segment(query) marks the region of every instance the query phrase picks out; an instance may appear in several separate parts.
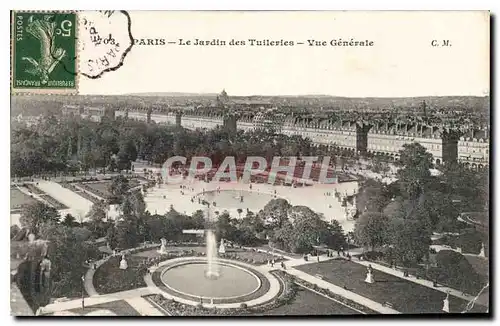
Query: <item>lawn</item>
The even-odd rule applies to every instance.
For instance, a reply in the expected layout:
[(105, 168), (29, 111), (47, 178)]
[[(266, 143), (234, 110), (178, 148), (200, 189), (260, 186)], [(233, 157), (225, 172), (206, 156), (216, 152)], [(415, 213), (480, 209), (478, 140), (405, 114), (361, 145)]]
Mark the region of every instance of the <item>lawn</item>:
[(82, 308), (72, 309), (68, 311), (75, 313), (79, 315), (84, 315), (100, 310), (108, 310), (112, 312), (118, 316), (142, 316), (129, 304), (123, 300), (117, 300), (119, 301), (114, 301), (95, 305), (89, 306), (82, 310)]
[(34, 204), (37, 200), (25, 194), (19, 190), (11, 187), (10, 192), (10, 204), (11, 210), (14, 210), (21, 209), (23, 205)]
[[(109, 191), (109, 187), (111, 184), (111, 180), (107, 180), (105, 181), (89, 182), (81, 183), (78, 185), (82, 186), (97, 195), (101, 197), (103, 196), (108, 199), (111, 195)], [(137, 186), (141, 183), (136, 180), (130, 179), (129, 180), (129, 184), (131, 188)]]
[(110, 197), (111, 195), (108, 190), (111, 183), (110, 181), (101, 181), (99, 182), (81, 183), (81, 185), (84, 185), (89, 188), (91, 188), (87, 190), (91, 191), (97, 195), (101, 196), (101, 194), (104, 194), (106, 198)]
[(119, 268), (121, 256), (116, 256), (111, 258), (99, 267), (96, 271), (93, 278), (93, 283), (95, 288), (98, 293), (103, 294), (129, 290), (146, 286), (144, 280), (145, 270), (139, 270), (139, 263), (143, 262), (144, 258), (133, 256), (127, 256), (126, 259), (129, 267), (125, 270)]
[[(325, 280), (331, 283), (342, 287), (346, 286), (348, 290), (380, 303), (390, 302), (395, 309), (403, 313), (442, 313), (443, 301), (446, 296), (444, 293), (380, 271), (374, 269), (374, 278), (376, 282), (372, 284), (364, 282), (367, 271), (366, 267), (362, 265), (344, 260), (331, 260), (329, 261), (299, 266), (295, 267), (311, 275), (321, 274)], [(465, 300), (450, 296), (450, 312), (461, 312), (467, 303)], [(484, 307), (476, 306), (473, 311), (484, 311)]]
[(278, 315), (282, 316), (297, 315), (347, 315), (358, 314), (357, 312), (332, 300), (326, 298), (309, 290), (298, 287), (299, 289), (295, 297), (291, 303), (277, 307), (277, 308), (261, 313), (252, 314), (255, 316), (261, 316)]

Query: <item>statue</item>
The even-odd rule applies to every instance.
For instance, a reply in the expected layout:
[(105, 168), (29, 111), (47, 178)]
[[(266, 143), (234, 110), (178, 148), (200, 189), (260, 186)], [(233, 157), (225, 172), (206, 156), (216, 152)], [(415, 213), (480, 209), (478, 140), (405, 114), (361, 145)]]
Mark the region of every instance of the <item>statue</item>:
[(45, 256), (41, 263), (40, 264), (40, 275), (41, 285), (45, 287), (48, 287), (50, 277), (51, 265), (51, 261), (50, 261), (48, 256)]
[(449, 292), (447, 292), (447, 296), (446, 297), (443, 301), (443, 306), (442, 311), (446, 312), (447, 313), (451, 312), (449, 310)]
[(123, 270), (126, 270), (128, 268), (128, 264), (126, 260), (125, 259), (125, 255), (122, 255), (122, 259), (121, 259), (119, 268)]
[(221, 239), (221, 242), (219, 248), (219, 252), (220, 254), (224, 254), (226, 252), (225, 250), (224, 239)]
[(165, 238), (161, 238), (161, 246), (159, 250), (158, 249), (158, 253), (163, 254), (167, 254), (168, 252), (166, 246), (167, 242)]
[(365, 282), (370, 283), (370, 284), (375, 282), (374, 280), (373, 273), (373, 269), (371, 265), (372, 264), (370, 264), (367, 269), (367, 275), (365, 281)]

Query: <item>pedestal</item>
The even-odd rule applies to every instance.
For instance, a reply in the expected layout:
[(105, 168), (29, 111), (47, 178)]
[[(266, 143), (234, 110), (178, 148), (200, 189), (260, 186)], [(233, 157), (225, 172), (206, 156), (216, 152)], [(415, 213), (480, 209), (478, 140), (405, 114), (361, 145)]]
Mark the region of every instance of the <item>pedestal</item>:
[(373, 273), (369, 272), (368, 271), (365, 281), (366, 283), (370, 283), (370, 284), (375, 282), (374, 280)]

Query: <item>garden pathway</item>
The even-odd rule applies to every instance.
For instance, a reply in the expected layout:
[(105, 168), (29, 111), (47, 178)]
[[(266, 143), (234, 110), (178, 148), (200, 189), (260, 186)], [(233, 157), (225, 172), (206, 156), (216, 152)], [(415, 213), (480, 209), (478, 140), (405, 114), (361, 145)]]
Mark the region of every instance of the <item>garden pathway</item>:
[[(136, 289), (108, 294), (89, 297), (84, 299), (85, 307), (121, 300), (129, 301), (137, 303), (139, 300), (132, 300), (146, 295), (155, 294), (154, 289), (144, 287)], [(81, 308), (82, 306), (82, 298), (69, 301), (52, 303), (42, 308), (42, 312), (43, 314), (74, 309)], [(140, 313), (145, 312), (152, 313), (153, 308), (158, 312), (153, 313), (159, 313), (157, 309), (153, 307), (147, 307), (141, 302), (137, 309), (134, 304), (133, 307)]]
[(63, 187), (59, 184), (55, 182), (51, 181), (45, 181), (41, 180), (38, 184), (38, 187), (49, 195), (68, 207), (70, 208), (66, 211), (77, 218), (77, 221), (80, 217), (85, 221), (85, 216), (92, 206), (92, 202), (84, 198), (72, 191)]
[(161, 312), (145, 299), (141, 297), (133, 297), (135, 298), (126, 299), (124, 300), (143, 316), (163, 316), (165, 315)]

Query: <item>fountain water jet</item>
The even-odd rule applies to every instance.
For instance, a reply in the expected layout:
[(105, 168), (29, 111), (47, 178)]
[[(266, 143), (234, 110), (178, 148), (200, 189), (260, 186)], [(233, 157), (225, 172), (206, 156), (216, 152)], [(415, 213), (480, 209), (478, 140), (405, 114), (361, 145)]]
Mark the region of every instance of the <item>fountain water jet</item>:
[(220, 276), (219, 273), (219, 265), (215, 262), (217, 262), (217, 243), (215, 235), (212, 229), (207, 229), (206, 232), (206, 244), (207, 266), (207, 270), (205, 276), (210, 279), (216, 279)]
[(205, 231), (206, 241), (207, 270), (205, 276), (209, 279), (217, 279), (220, 275), (219, 270), (219, 266), (217, 263), (217, 241), (213, 230), (211, 229), (212, 225), (212, 214), (210, 214), (210, 206), (206, 211), (206, 218), (208, 222), (208, 225)]

